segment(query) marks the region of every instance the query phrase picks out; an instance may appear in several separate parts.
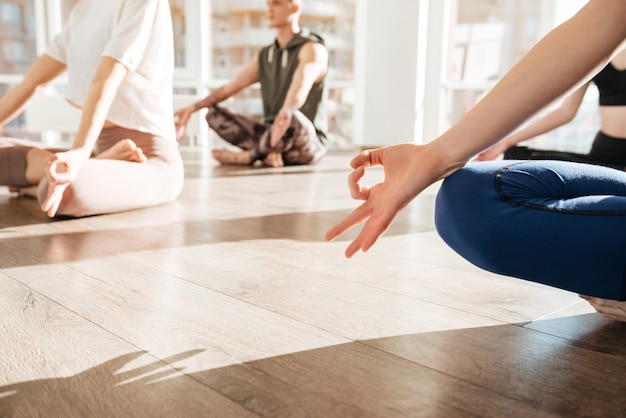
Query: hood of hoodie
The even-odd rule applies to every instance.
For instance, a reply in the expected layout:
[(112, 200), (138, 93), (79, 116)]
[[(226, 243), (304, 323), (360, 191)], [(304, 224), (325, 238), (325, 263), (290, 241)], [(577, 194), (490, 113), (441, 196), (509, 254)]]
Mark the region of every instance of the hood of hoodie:
[(302, 45), (308, 42), (316, 42), (325, 45), (324, 39), (319, 35), (311, 31), (310, 29), (303, 27), (299, 33), (295, 34), (293, 38), (289, 42), (284, 49), (281, 50), (277, 40), (272, 44), (266, 48), (267, 52), (266, 56), (270, 64), (276, 59), (276, 52), (279, 51), (283, 52), (281, 55), (281, 67), (286, 67), (290, 55), (299, 50)]
[[(323, 45), (325, 44), (324, 39), (319, 35), (311, 31), (309, 28), (303, 27), (300, 32), (294, 35), (294, 36), (287, 45), (285, 49), (291, 49), (311, 41), (319, 43)], [(276, 45), (278, 43), (275, 41)]]

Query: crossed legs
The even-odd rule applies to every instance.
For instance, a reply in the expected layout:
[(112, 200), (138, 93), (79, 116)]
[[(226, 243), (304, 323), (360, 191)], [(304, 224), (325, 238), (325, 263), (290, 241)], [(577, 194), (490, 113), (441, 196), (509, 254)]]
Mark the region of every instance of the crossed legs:
[(276, 167), (287, 165), (315, 164), (326, 152), (319, 140), (313, 124), (301, 113), (297, 111), (285, 118), (278, 117), (272, 126), (268, 127), (244, 116), (236, 114), (218, 106), (213, 106), (207, 115), (207, 121), (210, 127), (224, 140), (242, 150), (238, 152), (227, 149), (213, 149), (213, 157), (222, 164), (229, 165), (251, 165), (260, 160), (266, 165)]
[[(68, 216), (85, 216), (140, 208), (173, 201), (180, 193), (184, 177), (182, 160), (175, 143), (149, 134), (118, 127), (103, 129), (94, 148), (93, 156), (84, 163), (78, 176), (65, 191), (58, 214)], [(37, 197), (41, 204), (47, 197), (48, 181), (45, 170), (47, 158), (55, 152), (66, 151), (62, 149), (43, 149), (40, 144), (17, 140), (12, 143), (0, 141), (0, 161), (7, 161), (11, 164), (0, 164), (0, 184), (8, 185), (13, 191)]]
[[(51, 149), (41, 148), (41, 144), (21, 140), (5, 139), (0, 148), (0, 153), (4, 154), (8, 161), (4, 162), (6, 172), (4, 176), (0, 176), (2, 184), (7, 185), (10, 191), (26, 196), (37, 197), (37, 184), (45, 177), (46, 161), (53, 153), (64, 151), (63, 149)], [(92, 158), (140, 162), (144, 162), (146, 158), (141, 149), (130, 139), (124, 139), (117, 142), (112, 146)]]
[(594, 165), (557, 161), (495, 161), (470, 164), (451, 175), (444, 181), (437, 196), (435, 215), (436, 230), (451, 248), (472, 263), (488, 271), (532, 281), (593, 297), (615, 300), (626, 300), (626, 218), (626, 172)]
[[(293, 117), (290, 113), (285, 115), (279, 115), (269, 129), (265, 130), (258, 140), (260, 144), (264, 137), (267, 142), (267, 136), (269, 135), (269, 151), (262, 159), (263, 164), (270, 167), (283, 167), (285, 163), (281, 152), (273, 151), (276, 147), (282, 138), (285, 138)], [(213, 156), (220, 164), (229, 165), (250, 165), (254, 163), (253, 156), (253, 152), (245, 149), (239, 152), (235, 152), (225, 148), (213, 149)]]

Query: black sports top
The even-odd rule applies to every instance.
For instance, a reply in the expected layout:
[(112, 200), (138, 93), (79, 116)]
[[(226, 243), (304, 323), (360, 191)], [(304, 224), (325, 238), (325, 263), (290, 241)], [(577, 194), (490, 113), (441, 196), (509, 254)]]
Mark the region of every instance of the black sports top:
[(609, 62), (592, 80), (597, 85), (599, 92), (599, 102), (600, 106), (615, 106), (626, 105), (626, 70), (618, 70)]

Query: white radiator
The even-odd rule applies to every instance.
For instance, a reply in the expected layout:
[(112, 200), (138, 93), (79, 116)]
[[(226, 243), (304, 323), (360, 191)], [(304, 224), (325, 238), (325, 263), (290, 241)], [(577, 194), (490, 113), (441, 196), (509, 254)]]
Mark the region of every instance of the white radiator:
[(24, 131), (28, 134), (40, 134), (42, 142), (49, 143), (58, 142), (63, 134), (73, 134), (76, 132), (80, 119), (81, 114), (80, 110), (72, 106), (59, 95), (40, 94), (33, 98), (28, 104), (24, 112), (25, 120)]

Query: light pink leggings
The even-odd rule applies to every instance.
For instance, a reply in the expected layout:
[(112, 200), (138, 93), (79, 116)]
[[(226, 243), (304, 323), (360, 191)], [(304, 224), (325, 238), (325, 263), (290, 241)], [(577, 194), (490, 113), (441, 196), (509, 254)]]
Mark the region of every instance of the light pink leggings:
[[(78, 217), (123, 211), (158, 205), (175, 200), (181, 192), (184, 178), (183, 163), (176, 143), (155, 136), (151, 134), (118, 127), (103, 129), (95, 145), (93, 157), (106, 150), (122, 139), (131, 138), (148, 158), (144, 163), (107, 159), (89, 159), (81, 168), (75, 180), (66, 190), (57, 214), (64, 216)], [(21, 141), (5, 141), (0, 147), (0, 184), (15, 187), (25, 187), (29, 185), (25, 178), (26, 154), (33, 146), (56, 152), (63, 150), (45, 148), (35, 143), (28, 143)], [(47, 198), (48, 181), (45, 177), (38, 185), (38, 198), (40, 205)]]

